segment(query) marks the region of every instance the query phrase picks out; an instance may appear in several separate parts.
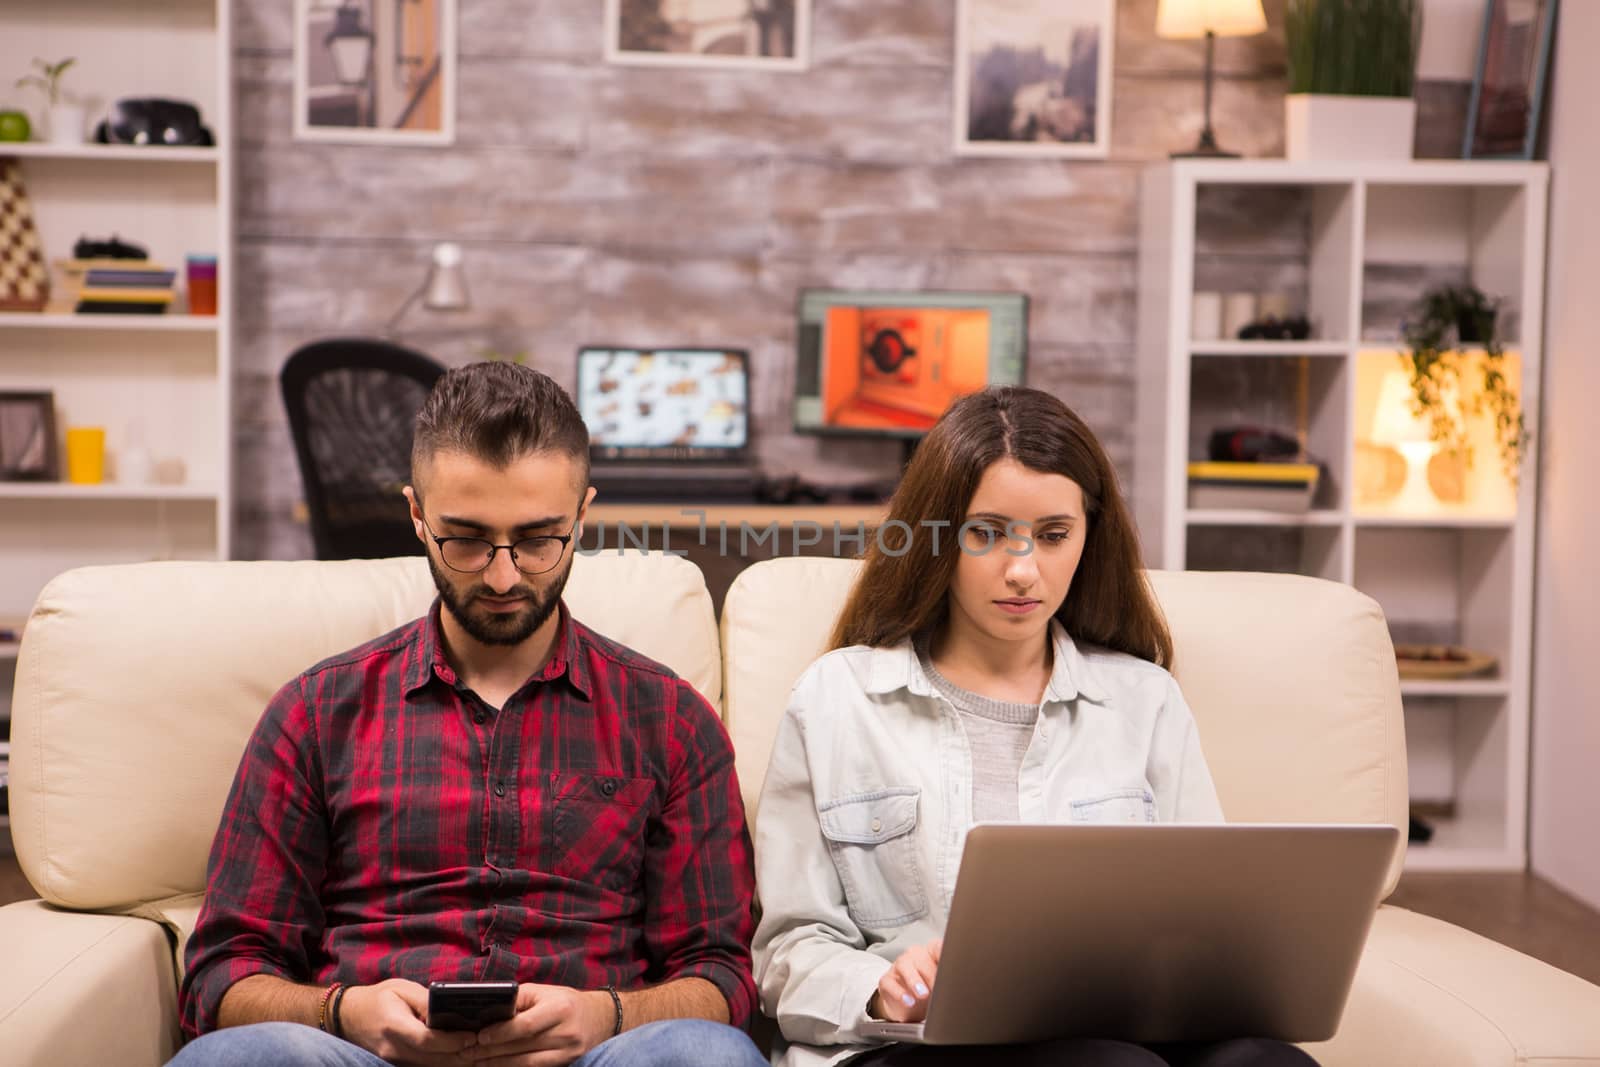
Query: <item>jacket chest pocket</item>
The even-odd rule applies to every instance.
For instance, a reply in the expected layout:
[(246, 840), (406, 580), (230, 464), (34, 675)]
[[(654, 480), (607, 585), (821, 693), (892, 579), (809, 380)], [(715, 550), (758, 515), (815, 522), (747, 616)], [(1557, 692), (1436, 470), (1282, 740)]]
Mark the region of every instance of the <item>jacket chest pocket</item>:
[(551, 867), (555, 875), (625, 893), (638, 884), (648, 822), (653, 808), (655, 781), (600, 774), (562, 774), (552, 776), (552, 798), (549, 817), (550, 837), (554, 850)]
[(1108, 824), (1153, 823), (1157, 821), (1153, 795), (1146, 789), (1123, 789), (1071, 800), (1070, 805), (1071, 821), (1075, 823)]
[(927, 896), (918, 862), (915, 830), (917, 825), (920, 790), (913, 788), (887, 788), (867, 793), (848, 795), (822, 804), (818, 810), (819, 822), (846, 895), (847, 908), (858, 926), (865, 928), (905, 925), (928, 913)]

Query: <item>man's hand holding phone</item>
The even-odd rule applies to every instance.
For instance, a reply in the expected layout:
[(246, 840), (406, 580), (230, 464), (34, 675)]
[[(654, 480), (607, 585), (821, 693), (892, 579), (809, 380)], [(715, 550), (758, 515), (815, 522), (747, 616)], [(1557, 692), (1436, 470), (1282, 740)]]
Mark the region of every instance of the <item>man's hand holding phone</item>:
[(565, 987), (525, 983), (517, 988), (513, 1018), (478, 1031), (476, 1044), (460, 1052), (460, 1059), (470, 1062), (493, 1060), (498, 1064), (555, 1067), (572, 1062), (612, 1035), (615, 1022), (614, 1004), (606, 991), (581, 991)]
[(472, 1031), (454, 1032), (430, 1028), (426, 1023), (429, 1000), (429, 991), (418, 983), (402, 979), (392, 979), (372, 985), (349, 987), (339, 1007), (344, 1038), (394, 1064), (430, 1067), (461, 1063), (463, 1052), (477, 1045), (477, 1034)]

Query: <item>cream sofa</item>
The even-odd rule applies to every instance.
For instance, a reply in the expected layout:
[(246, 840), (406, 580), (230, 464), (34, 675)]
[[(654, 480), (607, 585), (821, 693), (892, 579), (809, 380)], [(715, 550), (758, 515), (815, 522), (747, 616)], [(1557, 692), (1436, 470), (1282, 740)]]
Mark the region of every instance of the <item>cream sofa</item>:
[[(44, 591), (26, 628), (13, 710), (12, 804), (14, 840), (23, 869), (43, 899), (0, 908), (0, 1064), (159, 1064), (177, 1043), (175, 953), (195, 920), (210, 840), (244, 740), (273, 690), (308, 665), (425, 611), (433, 591), (421, 559), (325, 563), (164, 563), (82, 569), (61, 575)], [(1375, 603), (1341, 585), (1284, 576), (1156, 573), (1152, 577), (1177, 641), (1178, 677), (1194, 709), (1225, 809), (1232, 820), (1385, 822), (1405, 824), (1405, 761), (1397, 684), (1385, 625)], [(1313, 1050), (1326, 1065), (1600, 1064), (1600, 989), (1453, 926), (1386, 906), (1378, 914), (1340, 1034)], [(578, 560), (567, 594), (575, 614), (600, 630), (672, 666), (726, 711), (747, 804), (754, 805), (777, 718), (793, 678), (819, 651), (857, 565), (840, 560), (786, 559), (755, 565), (739, 576), (727, 597), (720, 637), (700, 572), (678, 557), (607, 554)]]

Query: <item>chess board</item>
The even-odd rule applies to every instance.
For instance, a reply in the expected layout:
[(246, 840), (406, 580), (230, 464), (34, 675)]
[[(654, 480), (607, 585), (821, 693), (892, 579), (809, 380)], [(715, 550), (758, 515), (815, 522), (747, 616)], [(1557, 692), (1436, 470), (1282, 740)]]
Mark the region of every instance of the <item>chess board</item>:
[(0, 311), (39, 311), (46, 305), (49, 289), (49, 278), (31, 206), (24, 187), (17, 159), (0, 156)]

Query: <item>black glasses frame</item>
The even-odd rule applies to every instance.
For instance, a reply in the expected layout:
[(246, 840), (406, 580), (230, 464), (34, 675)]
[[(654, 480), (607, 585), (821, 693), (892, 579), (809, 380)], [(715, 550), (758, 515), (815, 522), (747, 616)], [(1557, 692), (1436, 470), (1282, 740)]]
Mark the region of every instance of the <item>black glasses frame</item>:
[[(491, 567), (499, 550), (507, 551), (514, 565), (521, 574), (532, 576), (547, 573), (559, 564), (575, 535), (576, 526), (579, 521), (576, 517), (567, 535), (539, 535), (521, 539), (516, 542), (507, 544), (497, 544), (485, 538), (462, 536), (439, 536), (434, 533), (424, 514), (422, 521), (430, 537), (439, 548), (441, 562), (450, 569), (458, 573), (469, 574), (481, 573)], [(445, 555), (445, 545), (449, 542), (471, 542), (489, 547), (489, 554), (482, 566), (468, 570), (449, 563)], [(525, 546), (532, 542), (552, 542), (560, 542), (561, 550), (550, 564), (538, 570), (530, 570), (520, 564), (517, 549), (518, 544)], [(534, 550), (524, 548), (531, 555)]]

